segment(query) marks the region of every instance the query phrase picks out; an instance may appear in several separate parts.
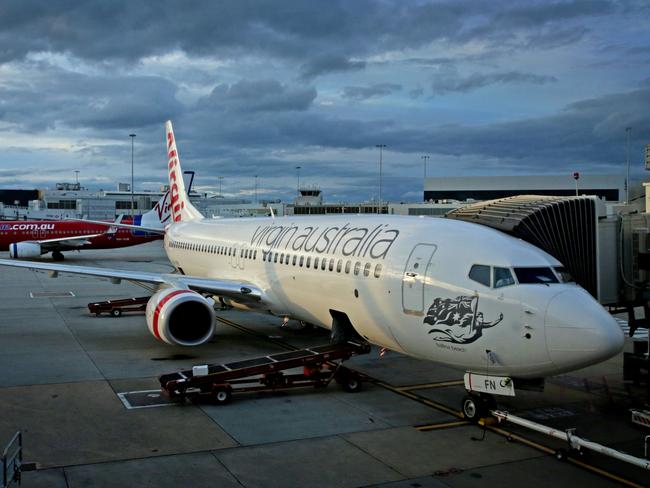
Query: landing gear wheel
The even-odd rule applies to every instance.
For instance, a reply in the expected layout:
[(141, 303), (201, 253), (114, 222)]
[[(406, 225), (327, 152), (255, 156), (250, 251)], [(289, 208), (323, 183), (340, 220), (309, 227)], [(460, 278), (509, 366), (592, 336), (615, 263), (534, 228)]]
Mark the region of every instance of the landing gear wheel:
[(213, 390), (212, 395), (216, 403), (220, 405), (224, 405), (230, 403), (232, 396), (232, 392), (230, 388), (224, 387), (218, 387)]
[(119, 309), (114, 309), (110, 312), (112, 316), (116, 317), (120, 317), (122, 315), (122, 311)]
[(477, 396), (473, 395), (466, 395), (462, 401), (462, 411), (464, 418), (468, 421), (472, 423), (477, 423), (481, 417), (480, 409), (481, 405), (480, 400)]
[(59, 251), (53, 251), (52, 254), (52, 259), (55, 261), (63, 261), (64, 259), (64, 255)]
[(479, 420), (489, 415), (491, 410), (495, 410), (497, 406), (496, 401), (492, 395), (482, 393), (478, 395), (471, 393), (462, 398), (462, 412), (466, 420), (470, 421), (472, 423), (478, 423)]
[(567, 457), (568, 452), (564, 449), (557, 449), (554, 454), (555, 458), (559, 461), (565, 461)]

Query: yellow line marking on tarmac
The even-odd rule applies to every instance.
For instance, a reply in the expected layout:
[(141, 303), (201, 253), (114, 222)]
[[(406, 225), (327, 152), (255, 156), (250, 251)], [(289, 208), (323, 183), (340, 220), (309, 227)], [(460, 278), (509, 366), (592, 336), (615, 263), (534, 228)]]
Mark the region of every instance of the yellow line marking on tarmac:
[[(397, 387), (376, 379), (366, 374), (358, 372), (363, 378), (383, 388), (458, 418), (459, 420), (446, 423), (414, 427), (419, 431), (424, 432), (432, 430), (455, 427), (463, 425), (471, 425), (468, 421), (464, 420), (462, 413), (444, 405), (411, 392), (413, 390), (464, 384), (462, 380), (433, 383), (421, 385), (413, 385), (401, 387)], [(490, 424), (496, 420), (491, 417), (481, 421), (481, 425), (497, 434), (501, 435), (548, 454), (554, 455), (556, 450)], [(575, 465), (604, 477), (633, 488), (643, 488), (643, 486), (597, 467), (569, 457), (567, 460)], [(222, 317), (217, 317), (217, 320), (244, 332), (280, 346), (289, 350), (295, 350), (300, 349), (283, 341), (273, 339), (264, 334), (255, 331)]]
[(465, 420), (459, 420), (457, 421), (449, 422), (434, 424), (423, 425), (414, 427), (419, 431), (424, 431), (422, 432), (428, 431), (456, 427), (470, 425), (470, 422)]
[(446, 381), (437, 382), (422, 384), (412, 385), (397, 387), (398, 390), (403, 391), (413, 391), (423, 389), (440, 388), (444, 387), (464, 385), (464, 380), (450, 380)]

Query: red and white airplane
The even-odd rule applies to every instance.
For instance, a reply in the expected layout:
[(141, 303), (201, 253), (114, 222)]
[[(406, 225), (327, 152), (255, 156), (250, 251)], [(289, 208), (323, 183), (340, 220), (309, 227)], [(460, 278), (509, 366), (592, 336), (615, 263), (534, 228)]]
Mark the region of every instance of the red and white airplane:
[[(165, 228), (165, 253), (178, 272), (167, 274), (54, 264), (0, 260), (0, 265), (111, 278), (115, 282), (125, 280), (153, 285), (158, 289), (147, 304), (146, 319), (150, 331), (156, 338), (172, 345), (198, 346), (211, 339), (216, 328), (212, 296), (237, 307), (310, 322), (332, 330), (333, 339), (362, 338), (376, 345), (464, 371), (468, 389), (485, 393), (512, 394), (520, 379), (538, 379), (602, 362), (621, 351), (624, 338), (621, 328), (596, 300), (570, 279), (559, 261), (532, 245), (485, 226), (450, 219), (376, 215), (225, 219), (204, 219), (187, 197), (171, 121), (166, 126), (172, 223)], [(485, 408), (475, 395), (463, 401), (463, 410), (468, 418)]]
[(114, 224), (123, 223), (131, 227), (117, 227), (109, 223), (83, 220), (51, 221), (26, 220), (14, 221), (0, 221), (0, 251), (9, 251), (11, 258), (34, 258), (51, 252), (53, 260), (60, 261), (64, 259), (62, 252), (67, 251), (87, 249), (110, 249), (136, 245), (163, 238), (160, 234), (144, 231), (141, 227), (149, 227), (160, 230), (170, 221), (169, 192), (166, 192), (151, 210), (142, 215), (130, 216), (117, 220)]

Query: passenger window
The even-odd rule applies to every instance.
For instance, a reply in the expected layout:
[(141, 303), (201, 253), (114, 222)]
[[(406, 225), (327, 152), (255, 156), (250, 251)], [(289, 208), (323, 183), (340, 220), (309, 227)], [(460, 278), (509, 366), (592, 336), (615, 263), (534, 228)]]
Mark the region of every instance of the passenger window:
[(379, 278), (381, 274), (382, 269), (382, 265), (380, 264), (375, 265), (374, 276), (375, 278)]
[(354, 274), (355, 276), (359, 275), (360, 270), (361, 266), (361, 263), (357, 261), (355, 264), (354, 269)]
[(278, 255), (277, 251), (274, 255), (274, 257), (273, 262), (276, 263), (277, 263), (278, 259)]
[(253, 259), (256, 260), (257, 254), (257, 250), (254, 251)]
[(471, 267), (469, 274), (469, 278), (487, 287), (490, 287), (490, 266), (476, 264)]
[(345, 269), (345, 273), (348, 274), (349, 274), (351, 267), (351, 261), (349, 260), (347, 261), (346, 262)]
[(366, 263), (364, 267), (364, 276), (367, 277), (369, 276), (371, 267), (371, 263)]
[(334, 267), (334, 260), (332, 257), (329, 262), (329, 271), (333, 271)]
[(342, 261), (340, 258), (337, 263), (337, 265), (336, 269), (337, 273), (340, 273), (342, 269)]
[(297, 257), (298, 256), (294, 255), (292, 261), (292, 265), (295, 266), (297, 261)]
[(326, 268), (327, 263), (327, 259), (326, 258), (322, 258), (321, 265), (321, 270), (325, 270)]
[(311, 258), (309, 255), (306, 260), (306, 267), (309, 268), (310, 268)]
[(516, 282), (515, 281), (509, 268), (494, 267), (494, 288), (499, 288), (512, 285)]
[(319, 257), (314, 257), (314, 269), (318, 269), (319, 261)]
[(280, 264), (284, 264), (284, 256), (285, 256), (283, 252), (280, 256)]
[(299, 266), (302, 267), (304, 262), (304, 256), (300, 256), (299, 262)]

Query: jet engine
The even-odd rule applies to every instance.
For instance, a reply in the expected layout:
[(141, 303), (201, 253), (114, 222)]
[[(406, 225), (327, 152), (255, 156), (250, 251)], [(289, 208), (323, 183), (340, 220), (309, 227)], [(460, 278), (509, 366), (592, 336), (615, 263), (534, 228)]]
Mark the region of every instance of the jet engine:
[(171, 345), (194, 346), (205, 343), (212, 338), (215, 326), (215, 316), (211, 301), (191, 290), (171, 287), (160, 290), (151, 297), (147, 304), (146, 317), (149, 330), (157, 338)]
[(42, 253), (41, 246), (39, 243), (33, 242), (20, 242), (16, 243), (9, 244), (10, 257), (15, 259), (20, 258), (27, 258), (40, 257)]

